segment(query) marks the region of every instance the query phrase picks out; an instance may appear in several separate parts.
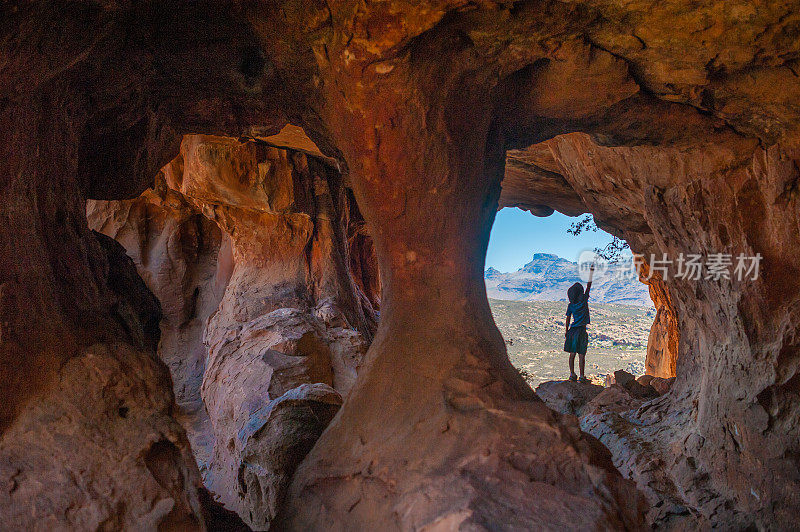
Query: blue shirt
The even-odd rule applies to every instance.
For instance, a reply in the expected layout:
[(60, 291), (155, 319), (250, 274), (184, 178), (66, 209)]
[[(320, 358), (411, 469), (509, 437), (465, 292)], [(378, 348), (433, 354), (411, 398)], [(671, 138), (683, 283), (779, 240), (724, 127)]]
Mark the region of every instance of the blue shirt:
[(582, 301), (575, 303), (569, 303), (567, 307), (566, 316), (572, 316), (573, 321), (570, 328), (584, 326), (590, 323), (590, 320), (588, 304), (588, 296), (582, 295)]

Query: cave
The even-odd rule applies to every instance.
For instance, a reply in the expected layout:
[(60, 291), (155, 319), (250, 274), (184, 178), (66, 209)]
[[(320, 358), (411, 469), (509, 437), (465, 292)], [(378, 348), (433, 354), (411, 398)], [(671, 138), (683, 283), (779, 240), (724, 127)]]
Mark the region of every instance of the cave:
[[(568, 379), (568, 355), (562, 350), (566, 335), (565, 311), (568, 301), (567, 292), (575, 282), (586, 288), (590, 273), (589, 266), (594, 266), (589, 310), (590, 322), (586, 328), (588, 348), (585, 365), (587, 378), (596, 384), (612, 383), (615, 371), (622, 370), (634, 377), (648, 375), (645, 380), (674, 378), (680, 332), (663, 273), (649, 268), (648, 259), (631, 253), (627, 242), (600, 229), (590, 214), (572, 218), (549, 208), (538, 207), (539, 215), (504, 204), (501, 193), (501, 207), (493, 224), (486, 257), (485, 284), (494, 320), (504, 339), (509, 358), (533, 389), (544, 382)], [(664, 263), (656, 263), (659, 270), (664, 269)]]
[[(0, 514), (6, 527), (21, 529), (203, 529), (342, 530), (792, 528), (799, 508), (800, 265), (794, 252), (799, 230), (798, 14), (790, 3), (631, 3), (534, 1), (512, 3), (219, 2), (10, 2), (0, 7), (0, 166), (0, 478)], [(642, 401), (613, 397), (580, 417), (550, 409), (512, 366), (487, 302), (483, 270), (492, 221), (503, 204), (540, 212), (588, 213), (643, 257), (688, 254), (760, 257), (758, 276), (655, 279), (648, 288), (663, 304), (664, 342), (651, 367), (675, 378), (668, 392)]]

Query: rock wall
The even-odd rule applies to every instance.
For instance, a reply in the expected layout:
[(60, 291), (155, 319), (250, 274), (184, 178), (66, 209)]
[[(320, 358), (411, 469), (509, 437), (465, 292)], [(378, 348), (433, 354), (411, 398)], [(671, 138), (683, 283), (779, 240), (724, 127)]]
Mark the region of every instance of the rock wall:
[(46, 91), (32, 101), (4, 102), (0, 111), (3, 168), (0, 187), (0, 216), (4, 221), (0, 239), (0, 408), (0, 477), (5, 487), (0, 495), (0, 514), (5, 527), (13, 529), (65, 529), (185, 527), (202, 530), (204, 523), (198, 492), (201, 483), (183, 428), (172, 418), (174, 403), (168, 371), (155, 356), (159, 307), (118, 245), (92, 233), (87, 226), (82, 192), (76, 181), (81, 112), (68, 102), (59, 108), (57, 93)]
[[(675, 308), (681, 336), (671, 401), (662, 401), (630, 417), (639, 432), (660, 443), (660, 461), (684, 511), (705, 522), (736, 524), (777, 520), (794, 504), (792, 496), (777, 487), (797, 483), (787, 471), (787, 457), (774, 454), (774, 449), (790, 447), (791, 408), (786, 399), (794, 371), (789, 348), (795, 325), (789, 325), (795, 283), (785, 279), (795, 268), (785, 250), (786, 236), (797, 221), (793, 184), (798, 177), (796, 145), (775, 146), (766, 150), (733, 135), (706, 136), (707, 146), (690, 149), (635, 147), (608, 148), (599, 146), (586, 135), (564, 135), (529, 150), (535, 154), (548, 152), (546, 163), (555, 163), (567, 186), (561, 194), (573, 194), (583, 201), (586, 209), (630, 241), (634, 250), (677, 258), (681, 253), (732, 254), (731, 279), (709, 279), (705, 270), (697, 280), (678, 278), (677, 262), (669, 267), (669, 300)], [(634, 455), (646, 446), (640, 434), (627, 436), (626, 425), (607, 419), (603, 429), (592, 428), (592, 434), (614, 439), (615, 463), (634, 478), (652, 466), (650, 459), (637, 464)], [(737, 280), (734, 274), (737, 255), (754, 256), (759, 253), (764, 257), (758, 279)], [(640, 196), (623, 203), (607, 193), (624, 185), (627, 191), (639, 191)], [(777, 327), (769, 332), (754, 323), (772, 323)], [(750, 471), (752, 460), (771, 465)], [(753, 378), (767, 367), (768, 381)], [(545, 201), (532, 192), (531, 205)], [(660, 297), (661, 281), (650, 288)], [(648, 350), (648, 365), (659, 361)], [(697, 419), (679, 413), (697, 411)], [(767, 301), (780, 302), (776, 311)], [(764, 505), (764, 497), (770, 497), (769, 510)]]
[[(184, 138), (180, 155), (158, 174), (155, 187), (132, 200), (87, 202), (89, 224), (125, 245), (143, 278), (164, 305), (159, 356), (169, 365), (179, 406), (179, 419), (186, 427), (206, 485), (226, 507), (236, 510), (249, 525), (259, 529), (268, 527), (295, 467), (313, 444), (349, 391), (377, 320), (371, 301), (379, 302), (379, 284), (369, 239), (363, 233), (363, 222), (337, 171), (322, 159), (258, 142), (196, 135)], [(303, 414), (311, 407), (314, 417)]]
[[(139, 195), (175, 153), (185, 129), (241, 135), (244, 123), (259, 115), (279, 117), (273, 121), (258, 120), (266, 132), (281, 126), (282, 115), (263, 90), (270, 73), (242, 65), (243, 56), (259, 58), (254, 34), (242, 25), (243, 19), (231, 10), (226, 20), (214, 20), (220, 6), (152, 5), (72, 4), (45, 2), (37, 4), (10, 3), (2, 6), (0, 88), (0, 302), (0, 444), (3, 489), (0, 510), (4, 526), (18, 529), (73, 528), (205, 528), (198, 504), (199, 476), (184, 432), (173, 416), (175, 404), (168, 372), (147, 339), (149, 324), (135, 323), (111, 285), (137, 274), (120, 272), (124, 260), (109, 261), (102, 246), (86, 225), (85, 198), (118, 199)], [(186, 60), (198, 45), (218, 60), (191, 65)]]
[(649, 334), (645, 364), (645, 374), (668, 379), (676, 376), (677, 361), (679, 350), (680, 334), (677, 315), (670, 296), (669, 290), (661, 272), (653, 272), (644, 260), (639, 265), (640, 281), (648, 285), (651, 298), (656, 308), (656, 314)]
[(202, 342), (205, 326), (209, 317), (218, 307), (232, 270), (229, 240), (223, 236), (217, 225), (206, 218), (181, 194), (167, 187), (160, 172), (155, 186), (134, 199), (111, 201), (89, 200), (87, 204), (87, 219), (90, 227), (122, 244), (127, 254), (134, 260), (136, 270), (160, 303), (163, 315), (159, 323), (160, 333), (159, 356), (169, 367), (177, 403), (187, 407), (200, 400), (200, 388), (205, 367), (206, 349)]

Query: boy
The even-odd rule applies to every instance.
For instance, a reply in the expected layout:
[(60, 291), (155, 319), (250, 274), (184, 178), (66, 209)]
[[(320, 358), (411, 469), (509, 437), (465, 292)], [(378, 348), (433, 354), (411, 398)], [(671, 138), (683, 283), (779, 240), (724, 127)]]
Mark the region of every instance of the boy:
[[(575, 353), (579, 354), (580, 383), (587, 383), (591, 382), (584, 376), (585, 364), (585, 356), (588, 344), (588, 335), (586, 331), (586, 325), (590, 323), (588, 303), (589, 295), (592, 283), (592, 277), (595, 265), (591, 265), (589, 276), (585, 293), (582, 285), (576, 281), (567, 291), (569, 302), (566, 313), (566, 325), (564, 351), (569, 352), (570, 381), (577, 381), (578, 378), (574, 370)], [(573, 320), (572, 327), (569, 326), (571, 318)]]

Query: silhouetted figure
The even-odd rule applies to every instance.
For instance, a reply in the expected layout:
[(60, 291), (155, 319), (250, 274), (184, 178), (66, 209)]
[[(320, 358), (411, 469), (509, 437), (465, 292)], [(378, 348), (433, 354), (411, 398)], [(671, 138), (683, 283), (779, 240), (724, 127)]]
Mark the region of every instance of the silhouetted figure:
[[(584, 376), (585, 366), (585, 357), (588, 345), (588, 334), (585, 327), (590, 323), (588, 303), (594, 269), (594, 264), (590, 269), (589, 278), (585, 292), (582, 285), (576, 282), (569, 288), (567, 293), (569, 302), (567, 307), (564, 351), (570, 353), (569, 361), (570, 375), (569, 380), (574, 381), (578, 380), (574, 367), (574, 363), (576, 352), (579, 356), (580, 382), (585, 383), (591, 382)], [(572, 319), (572, 326), (569, 325)]]

